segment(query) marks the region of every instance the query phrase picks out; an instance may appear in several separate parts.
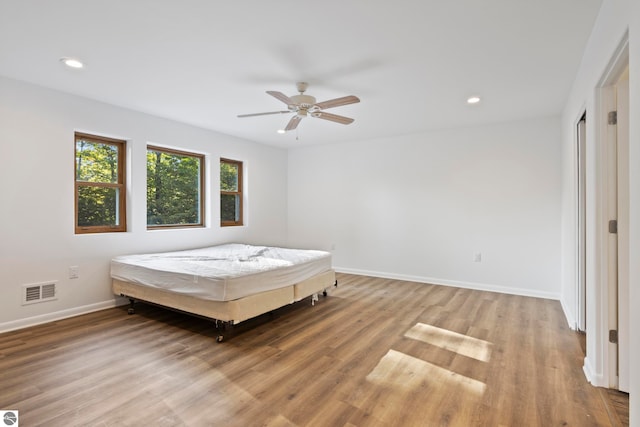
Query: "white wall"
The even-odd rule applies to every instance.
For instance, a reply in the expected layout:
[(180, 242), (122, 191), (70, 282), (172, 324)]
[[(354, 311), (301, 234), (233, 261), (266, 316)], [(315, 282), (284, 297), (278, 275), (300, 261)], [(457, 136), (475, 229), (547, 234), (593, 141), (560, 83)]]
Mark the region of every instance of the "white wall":
[[(282, 245), (286, 243), (287, 200), (286, 151), (243, 140), (8, 79), (0, 78), (0, 181), (4, 185), (0, 213), (0, 331), (113, 305), (114, 299), (110, 291), (109, 262), (114, 255), (138, 252), (202, 246), (221, 242), (236, 241)], [(76, 130), (126, 139), (128, 143), (128, 211), (129, 233), (74, 235), (74, 194), (73, 190), (74, 134)], [(208, 179), (206, 184), (207, 228), (197, 229), (146, 231), (146, 146), (147, 142), (206, 153)], [(246, 170), (247, 226), (219, 228), (219, 175), (218, 162), (220, 157), (244, 160)], [(58, 301), (21, 306), (21, 285), (58, 280)], [(80, 266), (79, 279), (68, 279), (68, 266)]]
[[(380, 276), (554, 298), (559, 298), (560, 276), (560, 123), (558, 118), (545, 118), (506, 124), (449, 130), (367, 141), (289, 149), (289, 236), (291, 244), (334, 249), (334, 266), (340, 270)], [(475, 252), (481, 252), (482, 261), (478, 263), (473, 260)]]

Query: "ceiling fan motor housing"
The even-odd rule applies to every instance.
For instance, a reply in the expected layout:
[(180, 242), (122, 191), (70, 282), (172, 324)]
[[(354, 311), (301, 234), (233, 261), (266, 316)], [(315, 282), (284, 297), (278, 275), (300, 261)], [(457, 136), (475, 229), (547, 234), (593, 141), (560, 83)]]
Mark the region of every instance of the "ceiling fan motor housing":
[(289, 105), (289, 108), (293, 107), (296, 108), (303, 108), (308, 109), (312, 107), (316, 102), (315, 97), (308, 95), (300, 94), (289, 97), (293, 101), (293, 105)]

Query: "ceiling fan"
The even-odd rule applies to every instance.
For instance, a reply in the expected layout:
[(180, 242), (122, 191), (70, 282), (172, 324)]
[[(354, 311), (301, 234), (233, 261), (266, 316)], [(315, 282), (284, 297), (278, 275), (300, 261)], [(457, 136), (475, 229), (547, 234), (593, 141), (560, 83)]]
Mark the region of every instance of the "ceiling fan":
[(274, 97), (287, 105), (288, 110), (258, 113), (238, 115), (239, 118), (278, 114), (296, 113), (288, 123), (284, 130), (287, 131), (296, 129), (301, 120), (305, 117), (313, 117), (347, 125), (355, 120), (351, 118), (326, 112), (322, 110), (360, 102), (359, 98), (352, 95), (333, 99), (317, 103), (315, 97), (304, 94), (309, 84), (305, 82), (299, 82), (296, 84), (299, 94), (289, 97), (278, 91), (267, 91), (266, 93)]

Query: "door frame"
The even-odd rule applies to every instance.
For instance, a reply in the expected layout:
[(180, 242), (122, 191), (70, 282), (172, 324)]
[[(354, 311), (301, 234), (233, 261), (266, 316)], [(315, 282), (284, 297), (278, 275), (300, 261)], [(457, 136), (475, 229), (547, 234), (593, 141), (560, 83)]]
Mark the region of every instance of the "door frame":
[(617, 354), (617, 389), (629, 393), (630, 355), (629, 351), (630, 337), (629, 329), (630, 325), (630, 306), (629, 301), (630, 283), (629, 279), (630, 267), (629, 261), (630, 239), (629, 227), (630, 221), (630, 200), (629, 129), (629, 99), (630, 95), (629, 88), (629, 67), (627, 66), (616, 86), (617, 90), (617, 152), (618, 204), (617, 208), (618, 254), (617, 318), (618, 349)]
[(587, 118), (588, 123), (593, 123), (587, 137), (587, 249), (587, 317), (586, 338), (587, 344), (584, 371), (589, 381), (596, 386), (618, 388), (617, 361), (618, 346), (609, 342), (609, 330), (617, 328), (617, 269), (612, 268), (612, 259), (617, 259), (617, 243), (613, 244), (609, 228), (612, 211), (617, 212), (617, 198), (615, 192), (617, 185), (613, 186), (610, 162), (612, 154), (611, 149), (611, 138), (615, 138), (615, 127), (608, 126), (608, 112), (616, 109), (615, 85), (628, 66), (629, 60), (628, 32), (616, 50), (595, 88), (595, 100), (594, 111)]
[(584, 110), (573, 127), (576, 131), (575, 145), (576, 165), (576, 220), (576, 252), (577, 256), (576, 269), (576, 278), (577, 282), (576, 291), (576, 330), (582, 332), (586, 331), (586, 249), (587, 245), (586, 234), (586, 212), (587, 208), (586, 201), (586, 177), (587, 173), (586, 166), (586, 153), (587, 149), (586, 140), (586, 110)]

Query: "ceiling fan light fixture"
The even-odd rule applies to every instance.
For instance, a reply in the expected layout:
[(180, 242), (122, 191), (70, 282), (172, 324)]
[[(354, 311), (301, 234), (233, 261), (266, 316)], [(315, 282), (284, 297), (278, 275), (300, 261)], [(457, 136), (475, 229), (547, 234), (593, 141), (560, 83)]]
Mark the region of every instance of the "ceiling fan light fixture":
[(64, 57), (59, 60), (66, 66), (70, 68), (76, 69), (80, 69), (84, 68), (84, 66), (83, 62), (76, 58), (68, 57)]

